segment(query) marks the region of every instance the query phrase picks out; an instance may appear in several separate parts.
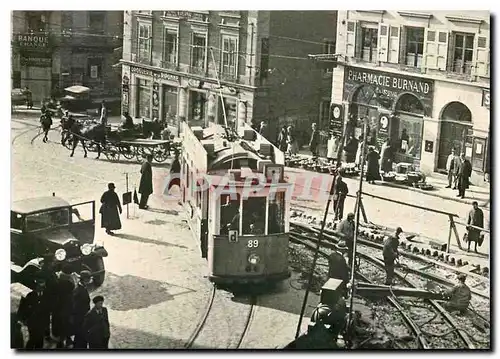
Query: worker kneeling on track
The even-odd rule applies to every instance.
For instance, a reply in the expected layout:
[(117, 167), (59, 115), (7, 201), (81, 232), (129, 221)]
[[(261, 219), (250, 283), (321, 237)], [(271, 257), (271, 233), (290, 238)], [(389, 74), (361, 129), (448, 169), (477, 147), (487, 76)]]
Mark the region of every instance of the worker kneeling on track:
[(338, 336), (345, 328), (347, 309), (346, 303), (344, 298), (340, 298), (333, 308), (325, 304), (320, 303), (315, 309), (311, 316), (311, 321), (307, 333), (303, 334), (283, 348), (284, 350), (299, 349), (338, 349), (337, 340)]
[(447, 291), (443, 293), (444, 298), (448, 299), (448, 302), (442, 306), (448, 311), (460, 311), (461, 314), (465, 313), (469, 305), (471, 298), (471, 291), (469, 287), (465, 284), (466, 276), (465, 274), (460, 274), (457, 276), (458, 282), (454, 287)]

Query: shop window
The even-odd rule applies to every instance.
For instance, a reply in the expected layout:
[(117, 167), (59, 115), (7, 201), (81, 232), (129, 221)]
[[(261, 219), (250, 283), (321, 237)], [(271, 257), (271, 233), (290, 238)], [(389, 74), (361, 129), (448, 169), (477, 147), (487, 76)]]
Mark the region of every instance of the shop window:
[(422, 62), (423, 55), (424, 41), (424, 28), (416, 27), (405, 27), (406, 33), (406, 48), (405, 52), (406, 58), (405, 65), (416, 67), (420, 67)]
[(99, 11), (89, 11), (89, 28), (91, 33), (96, 34), (103, 34), (104, 32), (105, 16), (105, 12)]
[[(225, 97), (221, 98), (219, 95), (218, 105), (219, 103), (218, 112), (218, 123), (225, 125), (224, 116), (224, 111), (225, 109), (225, 113), (227, 120), (227, 125), (234, 128), (236, 124), (237, 118), (237, 100), (233, 98), (229, 98)], [(225, 106), (223, 110), (222, 106)]]
[[(362, 57), (361, 55), (362, 60), (369, 62), (376, 62), (378, 59), (377, 53), (378, 49), (377, 45), (378, 29), (369, 27), (362, 27), (361, 31), (362, 53)], [(385, 29), (387, 30), (387, 26)]]
[(265, 228), (265, 217), (266, 197), (249, 197), (243, 201), (243, 206), (242, 221), (243, 225), (242, 232), (243, 235), (248, 234), (257, 235), (264, 234)]
[(149, 118), (150, 116), (151, 89), (151, 82), (147, 80), (138, 79), (137, 94), (137, 106), (136, 117)]
[(318, 123), (319, 129), (324, 129), (328, 128), (329, 124), (330, 104), (330, 100), (325, 100), (320, 103), (320, 108), (319, 119)]
[(139, 62), (144, 62), (149, 63), (151, 59), (151, 55), (152, 29), (151, 24), (139, 22), (138, 41), (138, 54)]
[(402, 155), (398, 162), (408, 162), (412, 159), (420, 159), (422, 141), (423, 123), (422, 117), (424, 113), (423, 105), (414, 95), (406, 94), (401, 97), (396, 105), (396, 109), (398, 116), (393, 120), (398, 129), (397, 134), (398, 134), (397, 141), (391, 140), (397, 144), (396, 152)]
[(164, 62), (172, 64), (177, 64), (178, 52), (178, 32), (168, 28), (165, 28), (164, 39), (164, 53), (163, 58)]
[(229, 230), (235, 230), (239, 231), (240, 215), (239, 216), (240, 201), (240, 197), (237, 193), (232, 196), (228, 194), (225, 194), (220, 196), (220, 235), (227, 235)]
[(285, 192), (277, 192), (274, 197), (269, 197), (268, 222), (268, 234), (276, 234), (285, 232)]
[(191, 66), (194, 68), (205, 71), (206, 67), (206, 52), (207, 38), (206, 34), (202, 34), (194, 33), (192, 39), (192, 45)]
[(103, 59), (99, 58), (89, 58), (88, 63), (88, 77), (91, 79), (97, 79), (101, 77), (101, 75)]
[(192, 120), (197, 121), (201, 121), (205, 119), (205, 106), (206, 98), (204, 93), (195, 91), (191, 91), (190, 94), (191, 94), (190, 98), (191, 106), (190, 105), (191, 112), (191, 116)]
[(173, 125), (176, 123), (177, 109), (177, 103), (178, 99), (177, 88), (175, 87), (164, 85), (163, 88), (163, 120), (168, 122), (168, 123)]
[(222, 35), (222, 50), (221, 73), (224, 75), (228, 75), (234, 78), (237, 76), (238, 52), (238, 39), (237, 37)]
[(460, 33), (454, 33), (453, 38), (454, 47), (453, 50), (453, 58), (452, 71), (457, 73), (464, 74), (470, 74), (471, 72), (473, 55), (474, 41), (474, 34)]

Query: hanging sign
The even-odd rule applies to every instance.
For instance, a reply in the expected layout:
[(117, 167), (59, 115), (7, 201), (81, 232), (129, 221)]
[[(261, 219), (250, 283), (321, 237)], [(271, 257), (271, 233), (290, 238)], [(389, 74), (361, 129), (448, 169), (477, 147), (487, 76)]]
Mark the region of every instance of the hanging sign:
[(332, 136), (341, 137), (343, 128), (343, 113), (344, 113), (342, 104), (331, 104), (330, 122), (329, 127), (329, 132), (330, 136)]

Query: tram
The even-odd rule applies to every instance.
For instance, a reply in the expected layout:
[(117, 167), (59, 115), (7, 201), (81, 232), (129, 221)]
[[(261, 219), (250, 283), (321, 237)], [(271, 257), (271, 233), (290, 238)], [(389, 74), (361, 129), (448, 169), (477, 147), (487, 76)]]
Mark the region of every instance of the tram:
[(187, 123), (181, 123), (182, 147), (180, 183), (181, 187), (181, 201), (188, 215), (188, 223), (196, 239), (200, 241), (202, 256), (208, 260), (208, 276), (210, 281), (219, 284), (263, 283), (276, 282), (290, 277), (288, 255), (290, 202), (292, 186), (284, 180), (284, 154), (277, 148), (250, 127), (244, 124), (236, 131), (217, 124), (211, 124), (207, 127), (189, 127)]

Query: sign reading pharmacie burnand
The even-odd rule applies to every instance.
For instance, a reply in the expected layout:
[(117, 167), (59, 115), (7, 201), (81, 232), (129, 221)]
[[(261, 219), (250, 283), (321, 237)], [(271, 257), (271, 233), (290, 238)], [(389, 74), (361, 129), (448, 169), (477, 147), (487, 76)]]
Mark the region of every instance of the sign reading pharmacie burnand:
[(147, 69), (134, 66), (131, 66), (131, 73), (152, 77), (156, 80), (160, 79), (178, 82), (180, 81), (180, 77), (178, 76), (162, 72), (158, 72)]
[[(357, 103), (366, 103), (371, 105), (375, 105), (390, 111), (394, 110), (396, 106), (396, 100), (403, 94), (410, 94), (415, 96), (421, 103), (426, 116), (431, 116), (432, 111), (434, 84), (435, 81), (423, 78), (361, 68), (346, 66), (344, 72), (344, 100), (350, 100)], [(411, 104), (405, 103), (402, 110), (406, 112), (412, 112)], [(360, 92), (365, 95), (359, 96)], [(404, 108), (409, 106), (410, 108)]]

